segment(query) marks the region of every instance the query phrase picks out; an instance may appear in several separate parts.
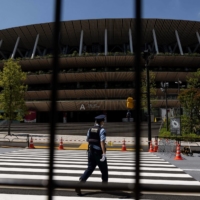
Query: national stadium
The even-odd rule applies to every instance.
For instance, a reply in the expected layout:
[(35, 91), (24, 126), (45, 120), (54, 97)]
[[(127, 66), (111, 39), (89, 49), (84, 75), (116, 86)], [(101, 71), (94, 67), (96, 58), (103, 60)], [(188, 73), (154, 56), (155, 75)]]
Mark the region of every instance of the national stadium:
[[(126, 115), (127, 109), (126, 104), (126, 100), (132, 93), (134, 99), (134, 62), (135, 58), (134, 51), (136, 42), (135, 37), (135, 19), (120, 19), (98, 19), (67, 21), (61, 22), (60, 41), (60, 50), (59, 61), (60, 65), (59, 74), (58, 101), (58, 122), (63, 123), (64, 117), (67, 122), (89, 122), (94, 121), (94, 116), (101, 114), (106, 114), (107, 118), (107, 122), (122, 122)], [(153, 119), (162, 117), (161, 110), (166, 108), (166, 97), (167, 99), (167, 108), (171, 109), (179, 107), (179, 102), (177, 98), (179, 89), (175, 82), (181, 80), (182, 84), (186, 86), (186, 77), (190, 72), (194, 72), (199, 68), (200, 58), (200, 22), (192, 21), (160, 19), (142, 19), (142, 40), (141, 53), (147, 50), (154, 55), (149, 63), (148, 68), (155, 73), (156, 89), (156, 94), (152, 110)], [(28, 90), (25, 97), (28, 110), (37, 112), (37, 123), (49, 123), (50, 104), (52, 65), (52, 59), (53, 23), (43, 23), (5, 29), (0, 31), (0, 68), (3, 69), (3, 61), (10, 58), (18, 59), (23, 71), (27, 72), (27, 80)], [(167, 96), (160, 90), (160, 82), (168, 82)], [(141, 111), (142, 120), (145, 121), (146, 117), (145, 111)], [(141, 59), (144, 66), (145, 66), (145, 60)], [(131, 111), (134, 119), (134, 109)]]

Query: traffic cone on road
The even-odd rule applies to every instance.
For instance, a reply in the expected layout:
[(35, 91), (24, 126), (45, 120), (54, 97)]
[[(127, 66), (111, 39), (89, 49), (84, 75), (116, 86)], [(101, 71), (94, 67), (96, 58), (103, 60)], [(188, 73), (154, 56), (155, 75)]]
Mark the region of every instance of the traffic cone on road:
[(152, 153), (154, 152), (153, 146), (151, 141), (150, 140), (150, 145), (149, 152)]
[(121, 151), (126, 151), (126, 147), (125, 140), (124, 138), (122, 145), (122, 147)]
[(174, 159), (175, 160), (183, 160), (183, 159), (181, 155), (180, 148), (180, 144), (178, 142), (176, 150), (176, 155)]
[(58, 149), (59, 150), (64, 150), (62, 138), (62, 136), (60, 142)]
[(35, 147), (34, 146), (32, 136), (30, 142), (28, 149), (29, 148), (30, 149), (34, 149)]
[(156, 137), (155, 139), (154, 152), (157, 152), (158, 150), (158, 141)]

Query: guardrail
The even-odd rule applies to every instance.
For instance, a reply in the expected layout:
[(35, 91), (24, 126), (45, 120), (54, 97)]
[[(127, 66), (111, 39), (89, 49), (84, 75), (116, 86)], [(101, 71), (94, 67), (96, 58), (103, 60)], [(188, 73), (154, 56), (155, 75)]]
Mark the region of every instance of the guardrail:
[(187, 136), (189, 137), (182, 136), (178, 136), (174, 135), (175, 136), (171, 135), (173, 136), (155, 136), (155, 138), (162, 139), (162, 138), (165, 139), (171, 139), (181, 142), (182, 141), (184, 141), (189, 142), (187, 141), (192, 142), (200, 142), (200, 137), (191, 137)]
[(158, 143), (158, 151), (161, 152), (175, 152), (176, 145), (177, 143), (181, 145), (179, 146), (183, 148), (183, 152), (186, 152), (185, 149), (188, 149), (188, 155), (192, 155), (194, 152), (199, 153), (200, 153), (200, 149), (199, 148), (200, 146), (200, 138), (193, 138), (177, 136), (178, 137), (172, 136), (166, 137), (156, 136), (155, 139), (160, 139), (160, 141)]
[[(0, 141), (7, 140), (9, 142), (21, 141), (19, 140), (24, 141), (24, 139), (26, 143), (27, 141), (27, 145), (29, 148), (29, 144), (30, 138), (39, 137), (50, 137), (47, 135), (43, 135), (27, 134), (12, 134), (8, 135), (8, 134), (6, 135), (2, 138), (0, 138)], [(21, 137), (25, 137), (25, 139), (23, 138), (18, 138)], [(15, 138), (12, 138), (13, 137)]]

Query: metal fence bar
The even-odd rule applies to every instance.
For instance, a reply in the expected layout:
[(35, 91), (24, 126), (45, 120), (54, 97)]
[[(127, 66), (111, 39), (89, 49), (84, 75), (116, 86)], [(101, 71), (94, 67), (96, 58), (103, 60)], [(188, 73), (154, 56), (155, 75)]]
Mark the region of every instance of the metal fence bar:
[(52, 77), (52, 82), (51, 101), (51, 107), (50, 126), (50, 148), (49, 167), (49, 171), (48, 190), (48, 200), (52, 200), (53, 196), (54, 189), (55, 187), (53, 179), (53, 174), (54, 152), (54, 148), (56, 129), (57, 108), (57, 95), (58, 81), (59, 61), (59, 40), (60, 26), (61, 12), (61, 8), (62, 0), (55, 0), (55, 18), (53, 34), (53, 57), (52, 68), (53, 72)]
[(141, 187), (140, 186), (140, 135), (141, 123), (140, 119), (141, 97), (141, 49), (141, 10), (142, 0), (136, 0), (135, 3), (136, 24), (135, 29), (135, 39), (136, 43), (135, 56), (135, 98), (136, 102), (135, 111), (136, 115), (135, 126), (136, 135), (135, 142), (136, 143), (135, 150), (136, 148), (135, 155), (135, 163), (136, 161), (135, 168), (135, 182), (134, 195), (136, 200), (139, 200), (140, 198)]
[(83, 184), (78, 182), (62, 181), (53, 181), (53, 173), (54, 151), (54, 141), (56, 132), (57, 100), (58, 71), (59, 69), (59, 45), (58, 47), (59, 41), (60, 26), (61, 10), (62, 0), (55, 0), (55, 21), (54, 25), (53, 46), (54, 53), (52, 65), (53, 72), (52, 77), (52, 84), (53, 84), (51, 96), (51, 105), (50, 138), (50, 147), (49, 170), (49, 174), (48, 180), (31, 180), (0, 179), (0, 185), (13, 186), (29, 186), (37, 188), (37, 187), (48, 188), (48, 199), (52, 200), (53, 194), (55, 188), (68, 188), (73, 189), (75, 188), (92, 189), (123, 190), (128, 191), (133, 191), (135, 199), (138, 200), (140, 199), (140, 194), (142, 191), (159, 192), (178, 192), (199, 193), (200, 189), (200, 186), (187, 186), (177, 187), (173, 185), (166, 185), (142, 184), (140, 182), (140, 139), (141, 125), (140, 112), (141, 104), (140, 100), (141, 94), (141, 68), (142, 70), (141, 61), (141, 44), (142, 39), (141, 37), (142, 33), (141, 26), (141, 14), (142, 0), (135, 0), (135, 14), (136, 12), (135, 37), (136, 44), (135, 53), (135, 61), (132, 66), (135, 66), (135, 97), (136, 103), (135, 110), (136, 114), (135, 123), (136, 136), (135, 141), (136, 142), (135, 149), (136, 149), (135, 156), (135, 162), (136, 160), (135, 169), (135, 184), (111, 183), (106, 184), (98, 183), (91, 183), (87, 182)]

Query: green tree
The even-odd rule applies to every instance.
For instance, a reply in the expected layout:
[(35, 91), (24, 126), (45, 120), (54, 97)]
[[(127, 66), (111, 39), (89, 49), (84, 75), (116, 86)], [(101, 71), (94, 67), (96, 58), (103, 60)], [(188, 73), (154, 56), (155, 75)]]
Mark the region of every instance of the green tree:
[(200, 89), (199, 91), (200, 83), (200, 69), (199, 69), (195, 72), (193, 72), (189, 74), (186, 78), (187, 84), (187, 89), (181, 90), (180, 95), (179, 93), (178, 99), (179, 99), (181, 104), (184, 109), (185, 113), (182, 117), (181, 119), (182, 129), (184, 133), (189, 133), (193, 132), (195, 126), (196, 128), (199, 126), (200, 122)]
[(200, 69), (196, 69), (198, 70), (195, 72), (190, 73), (186, 78), (187, 84), (187, 88), (199, 88), (200, 86)]
[(26, 73), (22, 71), (21, 67), (18, 62), (11, 59), (10, 59), (4, 62), (3, 70), (0, 73), (0, 86), (2, 90), (1, 89), (0, 98), (0, 109), (3, 110), (3, 114), (1, 118), (8, 120), (8, 135), (10, 135), (10, 127), (13, 120), (22, 120), (24, 115), (25, 115), (26, 110), (25, 99), (25, 92), (27, 89), (27, 85), (24, 83), (26, 79)]
[(184, 108), (185, 113), (181, 120), (183, 132), (187, 133), (191, 133), (193, 130), (193, 128), (200, 124), (200, 112), (199, 114), (200, 108), (200, 91), (196, 88), (188, 88), (190, 89), (186, 89), (180, 92), (179, 97), (178, 97), (181, 103), (181, 104)]

